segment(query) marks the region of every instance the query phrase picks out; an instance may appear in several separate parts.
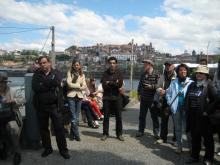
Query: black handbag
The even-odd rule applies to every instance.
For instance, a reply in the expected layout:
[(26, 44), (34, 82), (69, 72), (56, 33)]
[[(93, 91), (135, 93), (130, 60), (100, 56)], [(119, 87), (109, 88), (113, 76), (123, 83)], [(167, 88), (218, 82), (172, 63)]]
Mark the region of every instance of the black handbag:
[(11, 103), (0, 103), (0, 122), (2, 123), (6, 123), (15, 119), (15, 114), (13, 108), (14, 105)]
[(121, 95), (122, 97), (122, 103), (123, 109), (130, 101), (129, 96), (123, 94)]

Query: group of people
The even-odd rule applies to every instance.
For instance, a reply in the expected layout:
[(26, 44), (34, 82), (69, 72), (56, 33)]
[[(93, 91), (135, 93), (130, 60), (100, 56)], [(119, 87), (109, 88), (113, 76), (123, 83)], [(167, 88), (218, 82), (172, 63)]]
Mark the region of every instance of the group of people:
[[(123, 85), (123, 78), (117, 68), (117, 59), (111, 56), (108, 60), (109, 67), (106, 72), (105, 71), (101, 80), (101, 85), (99, 85), (98, 90), (95, 90), (95, 84), (94, 79), (86, 79), (81, 67), (80, 61), (76, 59), (72, 60), (71, 66), (67, 73), (66, 81), (67, 89), (67, 98), (71, 115), (70, 141), (71, 140), (81, 141), (79, 129), (79, 115), (81, 111), (85, 111), (89, 127), (97, 128), (96, 121), (102, 119), (103, 121), (103, 136), (100, 140), (106, 140), (109, 134), (109, 119), (111, 111), (113, 110), (116, 117), (116, 135), (119, 140), (124, 141), (122, 134), (122, 123), (121, 112), (122, 108), (121, 93), (121, 89)], [(45, 157), (51, 154), (53, 150), (51, 143), (50, 133), (48, 127), (50, 118), (53, 126), (60, 155), (66, 159), (70, 158), (68, 151), (62, 117), (62, 106), (60, 94), (63, 86), (61, 75), (59, 71), (52, 68), (50, 59), (46, 56), (41, 56), (38, 60), (39, 68), (35, 69), (32, 81), (32, 88), (34, 92), (33, 100), (33, 104), (36, 109), (42, 143), (44, 150), (41, 156)]]
[[(214, 130), (220, 134), (219, 125), (212, 125), (210, 117), (216, 110), (220, 110), (219, 98), (220, 94), (220, 62), (213, 81), (209, 80), (209, 67), (205, 64), (199, 65), (194, 72), (193, 77), (189, 78), (189, 69), (187, 65), (181, 64), (176, 67), (169, 61), (164, 63), (164, 70), (162, 75), (158, 75), (154, 70), (154, 62), (150, 60), (144, 60), (144, 71), (140, 78), (137, 91), (140, 104), (139, 124), (138, 131), (136, 135), (138, 138), (144, 136), (146, 124), (146, 116), (149, 109), (153, 125), (153, 134), (156, 139), (156, 144), (167, 143), (169, 115), (173, 117), (173, 138), (176, 142), (176, 153), (180, 154), (183, 150), (182, 138), (183, 132), (187, 135), (188, 145), (191, 155), (190, 159), (186, 163), (195, 163), (199, 162), (202, 138), (204, 142), (205, 152), (203, 162), (208, 165), (213, 163), (214, 155), (214, 145), (213, 134)], [(80, 61), (76, 59), (73, 60), (66, 76), (66, 96), (68, 103), (71, 116), (70, 140), (81, 141), (79, 127), (79, 115), (82, 109), (85, 113), (89, 127), (97, 128), (97, 120), (103, 119), (103, 134), (100, 140), (105, 141), (109, 135), (109, 120), (111, 113), (114, 113), (116, 120), (116, 136), (118, 140), (124, 141), (122, 121), (122, 94), (124, 82), (123, 77), (117, 67), (117, 59), (114, 57), (108, 57), (108, 69), (104, 72), (97, 90), (96, 91), (94, 78), (87, 80), (82, 70)], [(50, 58), (46, 56), (40, 56), (36, 63), (36, 67), (33, 69), (32, 88), (34, 93), (33, 100), (33, 104), (36, 110), (41, 139), (44, 150), (40, 156), (46, 157), (53, 152), (49, 129), (49, 119), (51, 119), (60, 155), (65, 159), (69, 159), (70, 155), (68, 151), (62, 115), (63, 105), (63, 87), (64, 85), (61, 74), (58, 70), (52, 68)], [(9, 133), (13, 133), (12, 138), (14, 146), (14, 164), (18, 164), (22, 161), (18, 143), (20, 132), (22, 127), (22, 123), (15, 120), (11, 120), (7, 124), (7, 128), (11, 126)], [(5, 97), (3, 103), (14, 102), (19, 105), (19, 100), (11, 97), (8, 93), (7, 80), (0, 73), (0, 95)], [(161, 124), (159, 121), (159, 116), (161, 119)]]
[[(189, 75), (190, 72), (188, 66), (184, 64), (179, 64), (176, 68), (172, 63), (168, 61), (164, 63), (165, 68), (163, 74), (158, 77), (154, 70), (154, 63), (150, 60), (144, 60), (145, 71), (141, 76), (138, 88), (138, 97), (140, 101), (139, 130), (136, 136), (139, 137), (143, 136), (146, 123), (146, 116), (148, 109), (150, 110), (153, 126), (153, 134), (156, 139), (156, 144), (166, 143), (167, 141), (169, 116), (172, 116), (173, 124), (173, 140), (176, 141), (176, 146), (175, 153), (180, 154), (183, 150), (182, 136), (184, 132), (187, 138), (188, 146), (191, 156), (187, 162), (188, 164), (200, 162), (200, 153), (202, 140), (204, 142), (205, 152), (203, 163), (209, 165), (213, 163), (214, 157), (214, 145), (213, 134), (219, 131), (220, 122), (215, 122), (220, 120), (217, 113), (220, 109), (220, 80), (220, 59), (218, 63), (218, 69), (215, 74), (213, 81), (210, 80), (209, 73), (209, 69), (205, 60), (195, 69), (191, 77)], [(215, 123), (212, 122), (212, 117), (214, 113)], [(161, 123), (159, 124), (158, 117), (161, 117)]]

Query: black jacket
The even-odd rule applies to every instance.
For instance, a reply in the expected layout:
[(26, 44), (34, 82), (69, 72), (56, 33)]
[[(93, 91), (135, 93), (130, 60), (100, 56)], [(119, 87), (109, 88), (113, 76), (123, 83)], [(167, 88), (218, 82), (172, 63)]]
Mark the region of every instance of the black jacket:
[(123, 78), (120, 72), (117, 70), (113, 73), (111, 73), (109, 69), (104, 72), (102, 77), (101, 80), (102, 85), (104, 93), (103, 94), (103, 99), (117, 100), (120, 95), (119, 88), (121, 88), (123, 84)]
[(201, 126), (201, 125), (204, 121), (205, 118), (208, 118), (208, 116), (204, 115), (204, 113), (209, 114), (210, 114), (209, 108), (210, 104), (212, 104), (214, 100), (214, 94), (212, 89), (212, 85), (210, 81), (208, 80), (207, 80), (205, 85), (201, 86), (202, 87), (197, 87), (196, 82), (191, 83), (188, 88), (187, 90), (185, 103), (186, 111), (187, 131), (192, 130), (200, 130)]
[(34, 92), (33, 105), (37, 108), (55, 105), (59, 104), (58, 103), (58, 92), (61, 87), (61, 81), (62, 81), (60, 72), (57, 70), (52, 69), (50, 73), (47, 76), (43, 71), (39, 70), (38, 70), (34, 73), (32, 81), (32, 88)]

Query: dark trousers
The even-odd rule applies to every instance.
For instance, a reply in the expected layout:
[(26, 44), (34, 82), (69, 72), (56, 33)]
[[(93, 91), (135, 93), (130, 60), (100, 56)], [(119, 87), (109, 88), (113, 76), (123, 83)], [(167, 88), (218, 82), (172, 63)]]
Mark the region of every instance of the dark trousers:
[(103, 130), (103, 134), (105, 135), (109, 135), (109, 119), (111, 111), (113, 111), (115, 115), (116, 119), (116, 136), (118, 136), (122, 135), (122, 113), (121, 115), (122, 107), (122, 103), (120, 98), (117, 100), (103, 100), (103, 109), (104, 113)]
[[(160, 132), (160, 138), (164, 140), (165, 141), (167, 141), (168, 129), (168, 125), (170, 113), (169, 114), (163, 109), (161, 113), (161, 122), (160, 127), (161, 125)], [(176, 139), (175, 134), (175, 128), (173, 124), (173, 140), (174, 140)]]
[(160, 138), (163, 139), (165, 142), (167, 140), (168, 130), (168, 125), (169, 117), (169, 113), (168, 115), (163, 112), (165, 111), (162, 111), (161, 114), (161, 123)]
[(97, 118), (97, 117), (92, 108), (89, 102), (87, 101), (83, 101), (81, 107), (81, 109), (85, 111), (86, 116), (88, 123), (89, 126), (91, 126), (93, 121), (98, 119)]
[(37, 111), (38, 120), (41, 138), (43, 147), (46, 149), (52, 149), (50, 134), (48, 127), (49, 125), (49, 119), (50, 117), (54, 128), (54, 130), (59, 151), (67, 151), (67, 143), (66, 143), (64, 127), (62, 119), (61, 113), (58, 113), (57, 108), (55, 107), (51, 108), (42, 108)]
[(204, 159), (207, 160), (213, 161), (214, 155), (214, 143), (212, 131), (212, 127), (209, 121), (208, 117), (203, 117), (204, 119), (202, 121), (201, 126), (196, 128), (197, 129), (192, 128), (191, 132), (192, 140), (192, 157), (197, 159), (199, 158), (199, 154), (201, 149), (201, 138), (202, 136), (204, 140), (205, 152)]
[(151, 108), (151, 104), (150, 104), (145, 101), (141, 100), (140, 104), (140, 108), (139, 123), (139, 132), (144, 133), (144, 130), (146, 126), (146, 116), (149, 108), (150, 110), (151, 116), (153, 124), (153, 132), (157, 134), (158, 134), (159, 130), (159, 119), (158, 121), (159, 114), (157, 110), (153, 108)]

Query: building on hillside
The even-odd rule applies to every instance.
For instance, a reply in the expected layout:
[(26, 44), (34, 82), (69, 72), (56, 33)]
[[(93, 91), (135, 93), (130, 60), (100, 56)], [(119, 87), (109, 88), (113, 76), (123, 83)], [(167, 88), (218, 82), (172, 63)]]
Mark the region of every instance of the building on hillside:
[(7, 51), (6, 50), (0, 49), (0, 56), (7, 55)]

